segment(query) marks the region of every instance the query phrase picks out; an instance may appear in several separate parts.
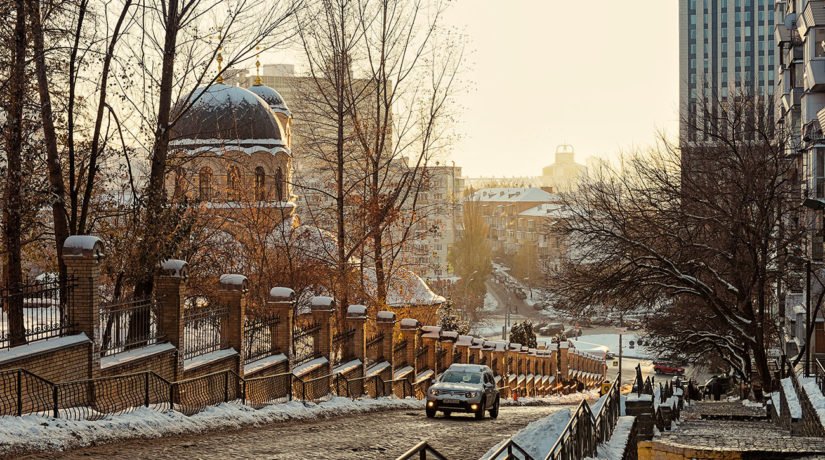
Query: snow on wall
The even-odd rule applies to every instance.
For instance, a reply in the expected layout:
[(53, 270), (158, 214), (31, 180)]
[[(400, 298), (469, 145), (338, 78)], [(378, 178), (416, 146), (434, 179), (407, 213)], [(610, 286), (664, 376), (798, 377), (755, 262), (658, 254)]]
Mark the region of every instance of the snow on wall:
[(282, 353), (272, 355), (249, 363), (244, 366), (244, 374), (247, 375), (252, 374), (266, 368), (277, 364), (283, 362), (287, 361), (287, 357)]
[(48, 352), (67, 347), (90, 342), (90, 340), (84, 332), (80, 334), (33, 342), (28, 344), (6, 349), (0, 350), (0, 364), (14, 360), (25, 358), (38, 354)]
[(791, 418), (796, 419), (802, 419), (802, 408), (790, 377), (788, 377), (780, 380), (788, 405)]
[(219, 350), (209, 353), (185, 360), (184, 363), (184, 370), (190, 370), (212, 362), (217, 361), (232, 356), (237, 356), (238, 352), (233, 348)]
[(799, 379), (799, 381), (802, 388), (816, 412), (821, 425), (825, 428), (825, 398), (817, 383), (815, 378), (809, 377), (803, 377)]
[(337, 374), (341, 373), (345, 374), (354, 370), (363, 364), (360, 359), (356, 359), (342, 364), (332, 369), (332, 374)]
[(377, 363), (367, 369), (366, 373), (367, 377), (371, 377), (379, 374), (385, 370), (391, 367), (390, 363), (386, 361), (381, 362)]
[(300, 377), (306, 374), (327, 364), (328, 362), (327, 357), (320, 357), (300, 365), (293, 368), (293, 375)]
[(101, 369), (124, 364), (161, 353), (170, 351), (176, 349), (171, 343), (161, 343), (146, 346), (109, 356), (105, 356), (100, 359), (100, 365)]

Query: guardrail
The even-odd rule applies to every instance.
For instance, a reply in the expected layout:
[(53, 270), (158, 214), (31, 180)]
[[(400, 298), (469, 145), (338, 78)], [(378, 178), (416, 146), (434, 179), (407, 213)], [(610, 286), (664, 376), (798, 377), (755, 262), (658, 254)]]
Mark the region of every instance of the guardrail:
[(579, 405), (546, 458), (546, 460), (574, 460), (594, 456), (597, 444), (593, 415), (586, 401), (582, 401)]

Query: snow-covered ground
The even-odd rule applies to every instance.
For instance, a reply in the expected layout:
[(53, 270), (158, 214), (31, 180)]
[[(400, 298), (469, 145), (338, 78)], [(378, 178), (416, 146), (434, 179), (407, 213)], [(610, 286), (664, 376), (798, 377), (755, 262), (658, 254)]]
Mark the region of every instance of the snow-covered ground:
[[(619, 350), (619, 334), (614, 333), (602, 334), (583, 335), (580, 337), (571, 339), (578, 350), (597, 352), (611, 351), (618, 356)], [(654, 359), (656, 356), (655, 352), (643, 346), (637, 345), (638, 337), (635, 333), (626, 333), (622, 335), (622, 349), (624, 356), (642, 359)], [(630, 347), (630, 341), (634, 342), (634, 348)]]
[[(545, 458), (550, 451), (567, 424), (571, 417), (571, 409), (563, 409), (537, 421), (532, 422), (513, 436), (512, 438), (514, 442), (533, 458)], [(493, 446), (480, 460), (487, 460), (493, 458), (494, 452), (509, 440), (506, 439)]]
[(491, 293), (487, 292), (484, 298), (484, 302), (482, 310), (486, 312), (493, 312), (497, 311), (499, 307), (499, 303)]
[(275, 422), (321, 418), (392, 409), (423, 409), (423, 401), (412, 399), (383, 398), (356, 400), (340, 397), (316, 404), (293, 401), (288, 403), (269, 406), (257, 410), (237, 403), (226, 403), (207, 408), (195, 415), (189, 416), (173, 411), (159, 412), (144, 407), (127, 414), (110, 416), (98, 421), (76, 421), (31, 415), (20, 417), (0, 417), (0, 457), (22, 451), (61, 450), (129, 438), (155, 438), (164, 436), (185, 434), (217, 429), (231, 429), (249, 425), (258, 425)]

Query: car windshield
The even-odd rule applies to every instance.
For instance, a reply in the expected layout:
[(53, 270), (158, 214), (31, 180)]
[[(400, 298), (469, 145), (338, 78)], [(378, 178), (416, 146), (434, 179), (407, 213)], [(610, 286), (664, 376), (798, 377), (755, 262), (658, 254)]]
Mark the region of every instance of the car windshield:
[(462, 372), (452, 371), (446, 371), (441, 378), (441, 382), (448, 383), (463, 383), (476, 384), (480, 383), (481, 379), (481, 374), (479, 373)]

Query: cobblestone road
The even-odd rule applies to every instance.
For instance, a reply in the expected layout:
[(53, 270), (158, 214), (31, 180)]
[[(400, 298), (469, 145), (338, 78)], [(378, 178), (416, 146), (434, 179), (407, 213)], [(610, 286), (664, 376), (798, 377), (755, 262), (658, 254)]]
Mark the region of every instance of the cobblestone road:
[(62, 455), (46, 454), (24, 457), (31, 459), (61, 458), (72, 459), (88, 458), (129, 459), (228, 459), (243, 458), (268, 459), (393, 459), (422, 440), (428, 441), (451, 460), (477, 459), (491, 447), (533, 421), (563, 408), (564, 406), (503, 407), (497, 420), (476, 421), (472, 416), (455, 415), (450, 418), (427, 419), (422, 411), (389, 411), (314, 421), (279, 423), (242, 430), (148, 440), (135, 440), (71, 451)]

